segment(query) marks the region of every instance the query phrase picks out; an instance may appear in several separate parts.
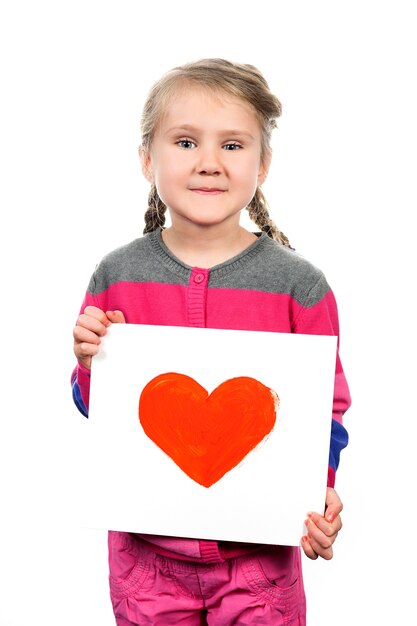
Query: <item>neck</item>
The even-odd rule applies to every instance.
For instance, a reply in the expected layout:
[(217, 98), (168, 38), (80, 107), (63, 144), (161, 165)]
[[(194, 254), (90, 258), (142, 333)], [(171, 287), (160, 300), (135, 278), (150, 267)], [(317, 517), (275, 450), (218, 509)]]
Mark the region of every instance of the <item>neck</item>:
[(195, 267), (210, 268), (223, 262), (239, 254), (257, 240), (256, 236), (238, 225), (234, 228), (224, 229), (205, 227), (189, 228), (184, 229), (173, 224), (162, 232), (162, 237), (165, 244), (175, 256), (188, 265)]

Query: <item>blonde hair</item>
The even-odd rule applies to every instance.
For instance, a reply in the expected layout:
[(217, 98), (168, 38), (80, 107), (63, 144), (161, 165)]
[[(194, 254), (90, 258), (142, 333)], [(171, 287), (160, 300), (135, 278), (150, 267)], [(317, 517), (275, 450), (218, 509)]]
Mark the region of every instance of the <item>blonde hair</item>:
[[(277, 97), (271, 92), (265, 79), (259, 70), (252, 65), (233, 63), (224, 59), (212, 58), (192, 62), (173, 69), (164, 75), (152, 88), (145, 103), (141, 120), (141, 141), (142, 149), (149, 153), (157, 126), (172, 95), (191, 83), (218, 93), (225, 93), (245, 101), (252, 106), (260, 124), (262, 138), (261, 145), (261, 160), (265, 159), (270, 149), (271, 132), (276, 126), (276, 119), (281, 115), (282, 107)], [(287, 237), (279, 230), (270, 217), (266, 200), (259, 186), (247, 208), (250, 217), (262, 231), (285, 246), (290, 247)], [(166, 206), (160, 198), (155, 185), (152, 186), (148, 199), (148, 209), (145, 214), (145, 223), (144, 234), (164, 227)]]

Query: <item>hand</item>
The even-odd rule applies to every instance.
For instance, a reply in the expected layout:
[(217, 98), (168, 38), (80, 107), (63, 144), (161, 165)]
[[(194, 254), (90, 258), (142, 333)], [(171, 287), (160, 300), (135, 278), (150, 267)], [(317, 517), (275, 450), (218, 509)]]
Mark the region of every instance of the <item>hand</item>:
[(74, 341), (74, 352), (79, 362), (88, 369), (91, 369), (91, 364), (92, 356), (96, 355), (100, 349), (101, 339), (106, 333), (108, 326), (112, 323), (125, 323), (125, 318), (121, 311), (104, 311), (94, 306), (87, 306), (82, 314), (78, 318), (77, 323), (73, 331)]
[(332, 546), (342, 525), (340, 514), (343, 508), (342, 503), (336, 491), (332, 488), (328, 487), (326, 497), (326, 506), (325, 515), (323, 516), (315, 512), (309, 513), (305, 522), (308, 534), (302, 537), (301, 545), (307, 557), (311, 559), (317, 559), (319, 556), (329, 561), (333, 556), (333, 550)]

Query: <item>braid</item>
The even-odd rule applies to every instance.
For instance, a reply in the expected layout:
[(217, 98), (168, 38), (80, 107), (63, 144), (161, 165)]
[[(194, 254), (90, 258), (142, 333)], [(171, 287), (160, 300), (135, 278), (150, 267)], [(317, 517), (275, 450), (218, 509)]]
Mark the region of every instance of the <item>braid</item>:
[(148, 198), (148, 209), (145, 213), (144, 220), (145, 218), (145, 226), (143, 234), (146, 234), (154, 231), (158, 228), (163, 229), (165, 224), (165, 213), (167, 208), (160, 198), (155, 185), (152, 185)]
[(258, 187), (253, 198), (247, 207), (248, 212), (250, 217), (260, 229), (273, 239), (276, 240), (284, 246), (291, 248), (289, 241), (285, 234), (277, 228), (277, 227), (270, 217), (266, 200), (263, 193), (259, 187)]

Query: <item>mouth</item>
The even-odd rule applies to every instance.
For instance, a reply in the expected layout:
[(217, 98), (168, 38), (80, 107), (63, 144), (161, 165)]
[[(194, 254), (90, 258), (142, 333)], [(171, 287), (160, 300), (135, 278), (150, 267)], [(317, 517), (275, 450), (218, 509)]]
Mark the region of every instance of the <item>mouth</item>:
[(222, 193), (226, 190), (218, 188), (201, 187), (199, 188), (192, 188), (191, 191), (192, 191), (199, 194), (206, 195), (217, 195)]

